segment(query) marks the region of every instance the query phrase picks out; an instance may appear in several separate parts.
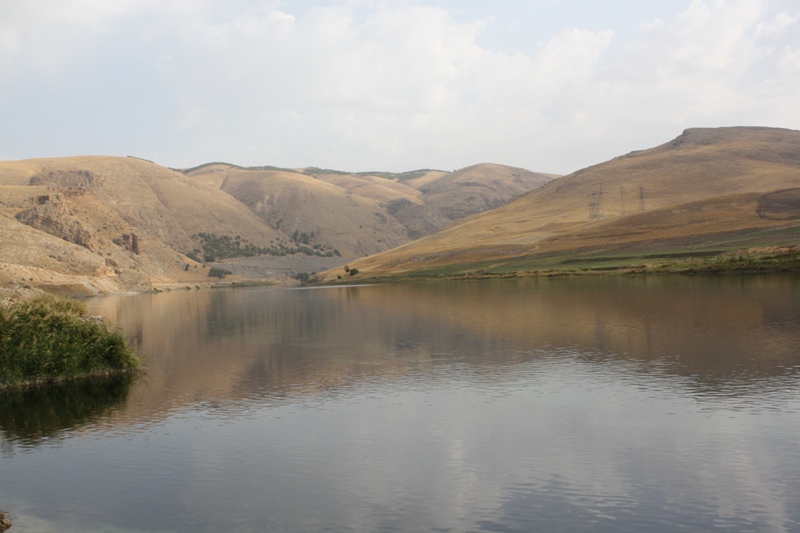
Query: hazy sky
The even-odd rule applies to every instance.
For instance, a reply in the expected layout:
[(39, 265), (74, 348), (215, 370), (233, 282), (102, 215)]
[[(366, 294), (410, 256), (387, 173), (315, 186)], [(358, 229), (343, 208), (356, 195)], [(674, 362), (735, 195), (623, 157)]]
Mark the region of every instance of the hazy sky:
[(632, 151), (664, 143), (690, 127), (758, 125), (800, 129), (800, 3), (796, 0), (565, 0), (496, 1), (434, 0), (421, 1), (91, 0), (1, 0), (0, 5), (0, 160), (91, 154), (136, 155), (170, 166), (190, 166), (210, 161), (226, 161), (244, 165), (313, 166), (351, 170), (455, 169), (479, 162), (503, 163), (545, 172), (566, 173)]

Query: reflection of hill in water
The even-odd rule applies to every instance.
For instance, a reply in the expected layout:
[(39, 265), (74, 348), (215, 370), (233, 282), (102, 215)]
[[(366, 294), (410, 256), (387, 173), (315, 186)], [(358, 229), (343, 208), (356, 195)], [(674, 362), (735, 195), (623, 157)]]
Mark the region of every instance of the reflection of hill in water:
[(127, 375), (102, 378), (95, 378), (44, 386), (22, 389), (0, 391), (0, 432), (8, 444), (18, 444), (24, 446), (37, 445), (48, 439), (59, 437), (65, 431), (76, 430), (87, 424), (93, 423), (125, 405), (129, 393), (136, 376)]
[(770, 379), (795, 374), (800, 358), (800, 278), (782, 276), (732, 277), (617, 277), (399, 285), (305, 290), (188, 292), (108, 298), (91, 302), (95, 311), (111, 318), (133, 336), (148, 360), (148, 378), (133, 390), (128, 412), (133, 416), (152, 416), (169, 408), (196, 402), (280, 402), (287, 398), (309, 397), (412, 377), (438, 379), (443, 371), (467, 381), (488, 376), (497, 381), (514, 379), (520, 364), (536, 364), (541, 357), (570, 357), (597, 368), (613, 362), (628, 380), (657, 378), (698, 397), (756, 392)]

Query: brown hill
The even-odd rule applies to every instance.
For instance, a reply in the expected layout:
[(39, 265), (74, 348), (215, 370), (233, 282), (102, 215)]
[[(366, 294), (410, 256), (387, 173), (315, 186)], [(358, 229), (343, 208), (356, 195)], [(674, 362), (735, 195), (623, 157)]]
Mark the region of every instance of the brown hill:
[(458, 220), (473, 214), (489, 210), (501, 206), (513, 198), (539, 187), (552, 180), (552, 175), (537, 173), (519, 168), (485, 163), (468, 167), (443, 176), (420, 187), (425, 203), (436, 207), (450, 220)]
[[(436, 234), (388, 252), (350, 264), (367, 275), (399, 275), (430, 269), (441, 272), (530, 268), (583, 258), (601, 259), (627, 254), (689, 254), (756, 245), (800, 243), (797, 220), (800, 216), (797, 190), (800, 186), (800, 131), (770, 128), (688, 129), (675, 140), (649, 150), (632, 153), (553, 181), (501, 207), (452, 226)], [(330, 271), (325, 278), (332, 279), (338, 273)]]
[[(403, 244), (416, 237), (433, 233), (451, 222), (438, 208), (425, 203), (425, 193), (414, 186), (430, 185), (451, 174), (430, 170), (396, 174), (378, 172), (353, 174), (311, 168), (299, 170), (264, 167), (248, 169), (218, 162), (182, 171), (171, 170), (138, 158), (85, 156), (79, 157), (0, 162), (0, 288), (31, 286), (58, 292), (113, 292), (123, 290), (147, 290), (156, 285), (208, 281), (206, 267), (193, 259), (211, 261), (227, 258), (229, 269), (247, 277), (269, 277), (314, 271)], [(504, 167), (497, 166), (452, 190), (453, 198), (458, 188), (480, 187), (480, 180), (490, 181), (496, 195), (514, 195), (521, 189)], [(229, 259), (250, 254), (255, 256), (245, 260)], [(480, 201), (469, 209), (484, 209)], [(508, 191), (502, 188), (503, 181), (509, 181)]]
[(457, 219), (492, 208), (551, 180), (551, 176), (500, 165), (480, 164), (453, 173), (425, 170), (397, 174), (377, 172), (349, 173), (311, 167), (297, 170), (265, 167), (245, 168), (223, 164), (211, 164), (183, 171), (187, 175), (226, 192), (247, 206), (272, 228), (290, 238), (297, 231), (309, 235), (314, 232), (313, 243), (337, 250), (346, 258), (360, 257), (389, 249), (438, 231)]
[(272, 228), (290, 236), (296, 231), (310, 235), (314, 233), (313, 242), (338, 250), (346, 257), (362, 256), (395, 247), (408, 241), (407, 229), (396, 220), (385, 213), (385, 200), (396, 197), (405, 198), (409, 196), (405, 191), (398, 191), (387, 185), (396, 185), (386, 179), (387, 184), (370, 184), (368, 195), (366, 185), (355, 190), (304, 174), (278, 171), (252, 171), (231, 169), (220, 189), (247, 206)]
[(115, 157), (74, 157), (68, 158), (0, 162), (0, 264), (0, 283), (11, 284), (24, 282), (56, 291), (61, 287), (66, 291), (112, 292), (122, 290), (145, 290), (158, 283), (200, 281), (208, 278), (202, 266), (182, 255), (198, 248), (196, 234), (202, 232), (239, 235), (258, 246), (267, 246), (271, 238), (282, 237), (233, 198), (196, 180), (143, 160)]

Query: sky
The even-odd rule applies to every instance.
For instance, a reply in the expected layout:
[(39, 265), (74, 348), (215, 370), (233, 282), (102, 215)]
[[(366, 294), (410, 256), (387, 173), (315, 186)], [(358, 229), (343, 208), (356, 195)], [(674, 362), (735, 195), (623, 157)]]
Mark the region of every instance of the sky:
[(0, 160), (79, 155), (135, 155), (170, 167), (188, 167), (212, 161), (297, 168), (309, 166), (355, 171), (402, 171), (423, 168), (454, 170), (483, 161), (564, 174), (637, 150), (665, 143), (689, 127), (766, 126), (800, 129), (800, 3), (796, 0), (421, 0), (308, 0), (286, 1), (230, 0), (1, 0), (0, 5)]

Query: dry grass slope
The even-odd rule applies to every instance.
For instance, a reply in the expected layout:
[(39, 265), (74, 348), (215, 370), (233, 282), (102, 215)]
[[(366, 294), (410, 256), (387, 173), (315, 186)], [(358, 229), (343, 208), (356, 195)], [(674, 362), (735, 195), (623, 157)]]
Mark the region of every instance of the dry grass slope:
[(451, 173), (425, 170), (401, 174), (377, 173), (351, 173), (313, 168), (290, 170), (245, 168), (222, 164), (213, 164), (186, 171), (188, 176), (226, 192), (247, 206), (273, 229), (289, 237), (296, 230), (308, 233), (314, 231), (316, 242), (340, 250), (345, 258), (351, 259), (384, 251), (438, 231), (456, 220), (500, 205), (551, 180), (552, 176), (500, 165), (480, 164)]
[[(439, 230), (452, 221), (437, 206), (426, 202), (421, 186), (440, 183), (439, 189), (450, 187), (445, 197), (455, 198), (458, 191), (483, 187), (493, 191), (492, 201), (519, 193), (520, 184), (513, 175), (527, 171), (483, 165), (455, 174), (424, 170), (398, 174), (377, 172), (352, 174), (311, 168), (297, 170), (212, 163), (181, 171), (165, 168), (146, 160), (129, 157), (80, 156), (76, 157), (0, 162), (0, 293), (40, 290), (65, 294), (87, 294), (149, 289), (174, 284), (193, 284), (208, 282), (207, 268), (188, 257), (227, 257), (235, 251), (218, 249), (220, 243), (229, 242), (262, 250), (298, 250), (299, 261), (314, 271), (339, 259), (345, 261), (386, 250)], [(275, 270), (247, 264), (241, 275), (267, 277), (288, 275), (293, 258), (266, 256), (249, 259), (282, 263)], [(487, 202), (478, 201), (463, 214), (487, 207)], [(214, 253), (200, 251), (204, 244), (214, 243)], [(455, 186), (441, 181), (454, 175)], [(522, 187), (539, 185), (536, 180), (526, 182)], [(301, 243), (311, 255), (299, 253)], [(456, 179), (471, 172), (473, 178)]]
[[(446, 272), (474, 268), (503, 268), (513, 262), (519, 265), (554, 264), (574, 257), (609, 256), (632, 250), (645, 255), (676, 253), (691, 255), (692, 251), (773, 245), (800, 244), (798, 190), (800, 186), (800, 132), (792, 130), (744, 127), (740, 128), (691, 129), (664, 145), (622, 156), (553, 181), (501, 207), (473, 217), (429, 237), (351, 264), (366, 276), (397, 276), (426, 270)], [(325, 273), (325, 279), (335, 279), (336, 272)]]
[(194, 249), (198, 241), (191, 237), (201, 231), (238, 234), (257, 244), (267, 243), (276, 233), (234, 198), (194, 179), (142, 160), (117, 157), (74, 157), (66, 158), (0, 162), (0, 283), (8, 288), (21, 284), (48, 289), (52, 292), (77, 293), (115, 292), (122, 290), (146, 290), (159, 283), (203, 281), (206, 276), (201, 266), (181, 255)]

